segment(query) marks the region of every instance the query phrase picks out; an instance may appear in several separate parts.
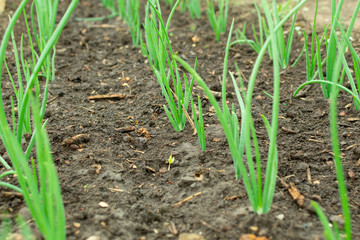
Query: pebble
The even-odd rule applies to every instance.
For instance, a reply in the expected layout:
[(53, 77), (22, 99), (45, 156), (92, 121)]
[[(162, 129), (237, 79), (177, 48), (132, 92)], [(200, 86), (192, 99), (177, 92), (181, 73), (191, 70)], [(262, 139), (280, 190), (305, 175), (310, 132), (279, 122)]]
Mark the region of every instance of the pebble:
[(204, 240), (206, 239), (202, 236), (194, 233), (182, 233), (181, 235), (180, 233), (178, 240)]
[(95, 235), (89, 237), (85, 240), (100, 240), (100, 237)]

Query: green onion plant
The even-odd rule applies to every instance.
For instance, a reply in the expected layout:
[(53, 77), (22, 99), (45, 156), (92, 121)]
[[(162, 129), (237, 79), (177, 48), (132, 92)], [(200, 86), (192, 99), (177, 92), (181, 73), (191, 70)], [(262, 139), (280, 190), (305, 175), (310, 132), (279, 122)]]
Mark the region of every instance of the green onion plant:
[[(347, 64), (342, 46), (349, 45), (352, 52), (354, 52), (352, 47), (344, 30), (340, 27), (343, 39), (345, 39), (346, 44), (341, 43), (335, 33), (336, 24), (331, 30), (336, 44), (338, 56), (333, 67), (334, 71), (331, 76), (332, 77), (331, 81), (317, 80), (313, 80), (301, 85), (294, 94), (294, 97), (302, 87), (308, 84), (317, 83), (331, 85), (330, 102), (330, 126), (332, 145), (334, 156), (334, 160), (336, 175), (338, 183), (338, 187), (342, 209), (342, 213), (344, 220), (344, 231), (340, 230), (336, 222), (331, 225), (324, 212), (316, 202), (311, 202), (324, 228), (324, 237), (328, 240), (346, 239), (351, 240), (352, 239), (351, 226), (351, 217), (349, 205), (349, 200), (347, 194), (347, 189), (345, 180), (345, 176), (341, 160), (341, 152), (339, 144), (337, 113), (337, 100), (339, 92), (341, 89), (352, 95), (355, 101), (355, 106), (360, 104), (359, 94), (355, 85), (349, 68)], [(347, 89), (339, 83), (339, 78), (341, 78), (344, 73), (348, 76), (352, 90)]]
[[(125, 17), (126, 8), (125, 7), (125, 0), (101, 0), (102, 3), (104, 7), (110, 11), (111, 13), (106, 16), (98, 17), (84, 18), (76, 17), (75, 20), (80, 21), (84, 21), (88, 22), (95, 21), (101, 21), (105, 19), (109, 19), (118, 16), (122, 19), (126, 18)], [(117, 1), (117, 5), (116, 6), (115, 1)]]
[(197, 117), (196, 112), (196, 108), (192, 97), (191, 95), (190, 101), (191, 99), (192, 112), (194, 123), (197, 133), (201, 150), (204, 151), (206, 151), (206, 146), (205, 135), (204, 124), (202, 107), (201, 100), (199, 96), (198, 97), (198, 107), (199, 117)]
[(140, 4), (139, 0), (126, 0), (126, 4), (125, 19), (130, 29), (133, 44), (135, 47), (139, 46), (140, 42), (140, 38), (142, 37), (142, 33), (140, 30), (141, 23), (140, 18), (139, 10), (140, 6)]
[(252, 25), (253, 39), (255, 40), (248, 39), (246, 36), (246, 29), (247, 25), (245, 21), (244, 24), (243, 29), (241, 32), (240, 29), (236, 29), (236, 37), (237, 41), (239, 44), (243, 44), (243, 43), (247, 44), (252, 48), (253, 48), (256, 53), (259, 53), (264, 43), (264, 39), (265, 31), (263, 24), (265, 24), (264, 19), (261, 15), (258, 5), (254, 1), (254, 6), (256, 10), (258, 19), (258, 35), (257, 33), (254, 25)]
[(113, 0), (101, 0), (102, 3), (105, 8), (109, 9), (112, 13), (116, 13), (117, 9), (116, 8), (115, 1)]
[(226, 28), (228, 15), (228, 0), (219, 0), (217, 1), (218, 5), (218, 14), (216, 11), (214, 0), (207, 0), (207, 7), (206, 11), (208, 18), (210, 24), (215, 33), (216, 41), (219, 42), (220, 38), (220, 34), (226, 32)]
[(20, 215), (15, 218), (16, 222), (16, 226), (12, 226), (12, 223), (10, 218), (6, 218), (2, 219), (0, 226), (0, 239), (5, 240), (9, 239), (13, 239), (13, 237), (11, 236), (14, 231), (14, 227), (18, 226), (16, 227), (19, 229), (22, 236), (22, 239), (27, 240), (31, 240), (35, 239), (31, 232), (30, 228), (27, 224), (22, 216)]
[[(54, 164), (52, 160), (49, 140), (45, 130), (46, 122), (42, 125), (47, 98), (48, 84), (49, 77), (43, 94), (43, 100), (40, 99), (40, 95), (37, 89), (39, 84), (38, 76), (56, 43), (64, 27), (68, 21), (79, 0), (73, 0), (70, 4), (62, 19), (49, 37), (39, 55), (33, 63), (34, 67), (30, 68), (24, 59), (22, 44), (20, 50), (20, 58), (17, 52), (15, 43), (13, 46), (16, 53), (14, 55), (18, 73), (23, 69), (24, 82), (27, 86), (23, 86), (22, 90), (14, 88), (15, 94), (19, 101), (17, 106), (18, 110), (18, 117), (16, 122), (14, 115), (14, 108), (12, 111), (12, 129), (8, 121), (3, 102), (2, 94), (0, 90), (0, 136), (4, 146), (12, 164), (8, 164), (4, 159), (0, 159), (0, 161), (5, 167), (8, 170), (0, 176), (0, 180), (11, 174), (16, 175), (20, 187), (1, 181), (0, 185), (16, 190), (22, 194), (35, 222), (45, 239), (65, 239), (66, 236), (64, 207), (61, 196), (61, 191)], [(0, 48), (0, 73), (2, 73), (2, 68), (5, 63), (5, 52), (15, 24), (29, 0), (23, 0), (11, 19), (3, 37)], [(30, 112), (33, 128), (31, 134), (31, 138), (25, 151), (22, 148), (25, 122)], [(36, 146), (36, 159), (30, 159), (30, 155), (35, 144)], [(11, 107), (15, 107), (14, 100)], [(0, 76), (0, 87), (1, 85), (1, 74)]]
[[(339, 0), (336, 5), (337, 0), (331, 0), (331, 26), (336, 31), (331, 31), (329, 38), (326, 43), (326, 80), (331, 81), (335, 80), (337, 84), (338, 83), (342, 84), (344, 74), (342, 74), (339, 79), (333, 77), (335, 65), (339, 55), (339, 51), (338, 44), (336, 38), (336, 32), (339, 26), (341, 27), (339, 23), (340, 13), (342, 8), (343, 0)], [(353, 14), (348, 27), (346, 31), (346, 37), (341, 41), (340, 46), (344, 54), (348, 44), (345, 39), (349, 39), (353, 29), (355, 21), (359, 11), (360, 7), (360, 1), (357, 1), (357, 4), (355, 5)], [(331, 84), (322, 84), (323, 93), (325, 98), (330, 98), (331, 91)]]
[[(288, 35), (287, 43), (286, 44), (285, 38), (285, 34), (283, 28), (280, 28), (277, 32), (276, 44), (279, 51), (279, 60), (281, 68), (285, 69), (289, 66), (291, 50), (292, 48), (293, 39), (295, 28), (295, 23), (297, 14), (297, 10), (293, 15), (290, 29)], [(280, 14), (281, 9), (276, 2), (276, 0), (273, 0), (272, 4), (273, 10), (272, 12), (275, 25), (279, 23), (280, 21), (279, 12)], [(266, 25), (269, 29), (270, 28), (269, 23)], [(301, 1), (297, 0), (298, 4)]]
[(186, 12), (184, 11), (189, 10), (190, 15), (191, 19), (197, 18), (195, 19), (200, 19), (201, 15), (201, 1), (199, 0), (184, 0), (180, 2), (180, 11), (182, 12)]
[(171, 7), (175, 6), (174, 5), (174, 0), (165, 0), (163, 1)]
[[(31, 7), (31, 19), (34, 37), (35, 37), (35, 42), (38, 48), (40, 53), (42, 53), (46, 45), (53, 33), (55, 29), (56, 25), (56, 19), (58, 7), (59, 0), (34, 0)], [(56, 48), (52, 49), (52, 53), (48, 55), (46, 60), (43, 65), (42, 74), (46, 76), (46, 78), (51, 78), (53, 81), (55, 77), (54, 61), (55, 61)], [(36, 55), (35, 49), (32, 49), (32, 54)], [(36, 19), (35, 21), (34, 5), (36, 12)], [(35, 58), (33, 55), (33, 61), (35, 65)], [(32, 41), (30, 37), (30, 44), (32, 44)]]
[(308, 36), (305, 31), (303, 31), (304, 39), (304, 45), (303, 50), (293, 65), (294, 66), (300, 59), (303, 53), (305, 53), (306, 65), (306, 77), (307, 81), (313, 80), (317, 78), (320, 80), (324, 80), (323, 73), (318, 69), (322, 69), (325, 60), (321, 60), (321, 46), (323, 45), (329, 25), (325, 29), (323, 34), (320, 40), (315, 29), (317, 16), (318, 6), (318, 0), (316, 0), (314, 20), (312, 30), (311, 37), (310, 50), (308, 44)]
[(125, 0), (117, 0), (118, 11), (118, 15), (119, 15), (121, 19), (124, 19), (126, 14), (126, 9)]
[[(168, 107), (164, 105), (165, 112), (175, 131), (179, 131), (183, 130), (187, 119), (189, 119), (187, 111), (189, 105), (192, 87), (194, 80), (188, 81), (186, 75), (183, 76), (183, 81), (182, 81), (176, 61), (173, 60), (175, 54), (172, 49), (168, 34), (169, 25), (179, 1), (176, 2), (169, 16), (165, 27), (162, 17), (160, 6), (158, 0), (154, 1), (148, 1), (145, 15), (146, 17), (144, 26), (145, 32), (146, 46), (143, 42), (142, 48), (148, 59), (155, 76), (162, 89), (162, 93), (167, 101)], [(152, 10), (150, 15), (150, 6)]]
[[(236, 178), (242, 177), (244, 182), (249, 200), (255, 212), (259, 214), (265, 213), (269, 211), (272, 203), (276, 182), (278, 158), (276, 140), (278, 125), (279, 102), (280, 96), (280, 79), (279, 54), (277, 48), (277, 32), (282, 26), (307, 0), (300, 1), (281, 21), (274, 21), (272, 18), (270, 8), (266, 0), (262, 0), (265, 16), (269, 25), (270, 33), (269, 37), (265, 42), (259, 53), (249, 80), (246, 93), (242, 80), (240, 78), (240, 89), (234, 76), (230, 73), (231, 80), (234, 86), (237, 99), (241, 112), (241, 125), (235, 112), (235, 107), (233, 104), (230, 110), (227, 104), (226, 93), (226, 83), (228, 56), (230, 47), (237, 42), (231, 42), (231, 37), (234, 20), (231, 26), (225, 52), (224, 67), (222, 82), (222, 93), (221, 108), (204, 81), (189, 64), (176, 55), (175, 58), (195, 79), (202, 88), (214, 108), (227, 139), (234, 164)], [(273, 101), (272, 118), (270, 123), (265, 116), (262, 116), (270, 140), (267, 161), (264, 179), (262, 171), (260, 149), (257, 138), (251, 111), (251, 105), (255, 83), (258, 71), (263, 58), (270, 44), (274, 60), (273, 62), (274, 88), (272, 97)], [(253, 150), (255, 157), (255, 164), (253, 157)]]
[[(236, 31), (237, 39), (237, 43), (241, 44), (245, 43), (252, 47), (258, 54), (264, 43), (264, 37), (268, 38), (270, 34), (270, 27), (267, 18), (262, 17), (258, 4), (254, 3), (258, 18), (259, 29), (257, 34), (254, 24), (252, 27), (253, 36), (254, 40), (248, 39), (245, 34), (246, 32), (246, 23), (244, 26), (242, 31), (238, 30)], [(282, 26), (276, 34), (278, 35), (276, 39), (277, 48), (279, 51), (279, 60), (280, 66), (284, 69), (288, 67), (290, 62), (290, 57), (292, 45), (295, 29), (295, 24), (297, 13), (296, 11), (292, 17), (292, 21), (290, 29), (288, 35), (287, 44), (286, 42), (283, 28)], [(272, 18), (276, 26), (280, 21), (280, 16), (283, 11), (282, 5), (277, 3), (276, 0), (272, 0)], [(269, 46), (269, 56), (272, 60), (272, 53), (271, 46)], [(261, 4), (263, 12), (265, 12), (264, 6), (265, 5)], [(300, 1), (296, 1), (299, 3)]]

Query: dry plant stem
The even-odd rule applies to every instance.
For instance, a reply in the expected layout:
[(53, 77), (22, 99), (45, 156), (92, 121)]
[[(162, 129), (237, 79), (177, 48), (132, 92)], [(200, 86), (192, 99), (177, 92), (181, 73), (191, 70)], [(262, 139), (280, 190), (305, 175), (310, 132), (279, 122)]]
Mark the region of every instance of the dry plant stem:
[(195, 197), (196, 197), (202, 194), (202, 192), (199, 192), (195, 194), (182, 200), (183, 201), (179, 201), (179, 202), (172, 205), (173, 207), (180, 206), (184, 203), (194, 198)]
[[(189, 115), (187, 111), (183, 105), (181, 105), (182, 108), (187, 120), (188, 120), (193, 130), (193, 135), (196, 135), (197, 133), (197, 131), (195, 125), (193, 121)], [(173, 90), (171, 88), (171, 91), (176, 101), (180, 101), (179, 100), (177, 96)]]

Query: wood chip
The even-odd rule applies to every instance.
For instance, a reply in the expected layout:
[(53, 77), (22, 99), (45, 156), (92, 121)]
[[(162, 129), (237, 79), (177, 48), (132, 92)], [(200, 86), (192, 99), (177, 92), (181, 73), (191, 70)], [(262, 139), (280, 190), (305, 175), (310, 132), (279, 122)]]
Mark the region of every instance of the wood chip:
[(107, 188), (112, 192), (124, 192), (124, 190), (116, 188)]
[(6, 198), (20, 197), (24, 197), (23, 196), (21, 193), (17, 192), (1, 192), (0, 196)]
[(127, 96), (123, 94), (112, 94), (110, 95), (97, 95), (89, 96), (88, 99), (91, 100), (105, 100), (109, 99), (114, 100), (123, 99)]
[(347, 121), (351, 122), (355, 122), (360, 120), (359, 118), (348, 118)]
[(189, 197), (188, 197), (181, 201), (172, 205), (173, 207), (178, 206), (180, 206), (184, 203), (192, 199), (193, 198), (202, 194), (202, 192), (199, 192), (195, 194)]
[(286, 133), (293, 134), (299, 133), (295, 131), (294, 130), (283, 127), (280, 128)]
[(324, 143), (325, 141), (313, 139), (308, 139), (308, 141), (319, 143)]
[(170, 222), (169, 228), (170, 232), (174, 235), (177, 235), (179, 233), (176, 227), (174, 222)]
[(128, 127), (119, 128), (115, 128), (115, 130), (121, 133), (126, 133), (130, 132), (135, 131), (135, 127), (133, 126), (126, 126)]
[(146, 170), (148, 170), (150, 172), (156, 173), (156, 170), (155, 169), (148, 166), (146, 166)]
[(72, 144), (78, 144), (80, 143), (89, 141), (91, 136), (90, 134), (78, 134), (78, 135), (68, 138), (62, 141), (62, 145), (67, 146), (71, 145)]

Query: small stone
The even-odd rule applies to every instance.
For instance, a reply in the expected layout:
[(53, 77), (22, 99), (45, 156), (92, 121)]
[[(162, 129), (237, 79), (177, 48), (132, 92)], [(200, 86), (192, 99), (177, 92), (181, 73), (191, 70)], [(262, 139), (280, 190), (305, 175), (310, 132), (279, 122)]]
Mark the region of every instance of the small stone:
[(194, 233), (182, 233), (181, 235), (180, 233), (178, 240), (204, 240), (206, 239), (202, 236)]
[(102, 201), (102, 202), (99, 203), (99, 206), (103, 208), (105, 208), (109, 207), (108, 203)]
[(285, 217), (285, 215), (283, 214), (279, 214), (275, 217), (279, 220), (282, 221)]
[(80, 228), (81, 226), (81, 224), (80, 223), (74, 222), (73, 225), (75, 228)]
[(254, 232), (256, 232), (260, 229), (256, 226), (250, 226), (250, 230)]
[(98, 236), (94, 235), (89, 237), (85, 240), (98, 240), (102, 239)]

